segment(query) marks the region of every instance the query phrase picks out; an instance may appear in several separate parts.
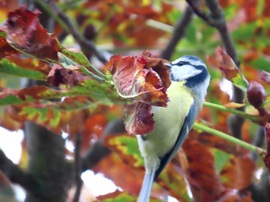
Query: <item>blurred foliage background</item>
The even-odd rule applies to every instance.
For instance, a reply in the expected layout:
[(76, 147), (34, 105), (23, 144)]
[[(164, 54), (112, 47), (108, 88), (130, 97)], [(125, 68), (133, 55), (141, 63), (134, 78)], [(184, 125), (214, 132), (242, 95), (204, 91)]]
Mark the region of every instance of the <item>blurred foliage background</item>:
[[(26, 192), (26, 201), (57, 201), (135, 201), (143, 179), (144, 168), (135, 137), (126, 133), (122, 124), (123, 107), (113, 102), (106, 95), (111, 94), (104, 83), (91, 81), (89, 76), (71, 68), (78, 64), (89, 65), (83, 56), (76, 54), (77, 49), (81, 51), (96, 69), (101, 69), (111, 55), (117, 54), (139, 56), (147, 49), (155, 57), (163, 58), (171, 61), (183, 55), (196, 55), (205, 61), (211, 75), (211, 82), (206, 100), (210, 103), (222, 105), (228, 108), (235, 108), (248, 114), (261, 116), (259, 109), (247, 101), (247, 91), (243, 91), (224, 78), (216, 52), (218, 46), (223, 47), (248, 82), (256, 82), (260, 85), (258, 94), (254, 94), (249, 101), (258, 97), (265, 102), (262, 108), (267, 111), (269, 98), (269, 74), (270, 38), (270, 1), (266, 0), (197, 0), (178, 1), (144, 0), (129, 1), (125, 0), (60, 0), (56, 1), (30, 0), (21, 1), (11, 0), (0, 0), (0, 19), (3, 27), (9, 25), (8, 36), (1, 32), (0, 49), (0, 111), (0, 125), (11, 131), (23, 130), (22, 154), (20, 164), (14, 164), (0, 149), (0, 195), (2, 201), (16, 201), (11, 187), (12, 183), (20, 184)], [(152, 194), (152, 201), (169, 201), (173, 198), (178, 201), (218, 202), (243, 201), (270, 202), (269, 166), (266, 154), (245, 149), (238, 144), (198, 129), (192, 131), (177, 155), (160, 176), (154, 186)], [(264, 123), (260, 125), (228, 112), (205, 106), (198, 119), (200, 123), (268, 151)], [(117, 191), (98, 197), (90, 191), (82, 191), (84, 186), (80, 174), (88, 170), (102, 174), (113, 181), (117, 187)], [(7, 21), (8, 13), (19, 8), (24, 12), (20, 27), (11, 23), (16, 20), (11, 18)], [(19, 54), (9, 45), (10, 37), (21, 45), (18, 49), (27, 54)], [(71, 141), (75, 148), (72, 152), (65, 147), (67, 141)], [(47, 36), (44, 30), (35, 24), (38, 17), (46, 32), (54, 34)], [(25, 9), (33, 10), (38, 9), (40, 14), (28, 14)], [(52, 45), (56, 37), (61, 45)], [(70, 53), (64, 47), (75, 52)]]

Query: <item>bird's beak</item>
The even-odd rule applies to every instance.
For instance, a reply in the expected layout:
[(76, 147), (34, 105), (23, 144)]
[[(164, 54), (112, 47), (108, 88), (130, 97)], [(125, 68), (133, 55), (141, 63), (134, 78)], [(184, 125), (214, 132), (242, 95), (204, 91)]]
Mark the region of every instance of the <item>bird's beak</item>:
[(164, 63), (164, 64), (167, 68), (171, 69), (172, 65), (169, 63)]

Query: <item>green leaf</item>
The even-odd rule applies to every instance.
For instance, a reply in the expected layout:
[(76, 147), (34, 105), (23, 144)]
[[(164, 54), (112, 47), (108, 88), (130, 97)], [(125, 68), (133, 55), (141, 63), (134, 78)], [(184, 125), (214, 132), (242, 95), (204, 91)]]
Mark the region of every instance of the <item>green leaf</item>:
[(222, 151), (218, 149), (212, 148), (211, 149), (211, 150), (215, 160), (215, 167), (217, 172), (220, 173), (220, 172), (230, 157), (230, 155), (229, 154)]
[(7, 33), (0, 30), (0, 37), (6, 37), (7, 35)]
[(102, 197), (104, 198), (99, 201), (106, 202), (124, 202), (122, 201), (129, 202), (134, 202), (135, 200), (133, 196), (126, 192), (122, 192), (116, 191), (118, 192), (112, 194), (114, 194), (113, 197), (111, 193), (110, 195), (109, 193), (108, 198), (105, 199), (106, 196), (104, 196)]
[(26, 69), (17, 65), (16, 64), (12, 62), (7, 59), (4, 58), (0, 60), (0, 73), (7, 74), (15, 76), (28, 78), (30, 79), (41, 80), (45, 80), (46, 77), (47, 76), (42, 73), (38, 71), (35, 71), (30, 69)]
[(232, 83), (243, 91), (246, 92), (248, 87), (248, 82), (242, 73), (239, 71), (234, 78), (231, 79)]
[(159, 177), (157, 178), (162, 180), (162, 182), (158, 180), (159, 184), (167, 190), (169, 191), (170, 195), (174, 197), (180, 201), (189, 201), (191, 200), (189, 194), (188, 196), (188, 192), (187, 187), (188, 187), (186, 179), (180, 173), (178, 169), (177, 168), (175, 169), (176, 166), (171, 163), (169, 163), (161, 173)]
[(0, 106), (8, 105), (19, 104), (24, 102), (23, 100), (18, 97), (14, 95), (8, 95), (2, 98), (0, 98)]
[(143, 160), (139, 151), (138, 146), (137, 139), (133, 136), (121, 134), (122, 135), (118, 135), (110, 136), (105, 140), (105, 144), (111, 149), (121, 156), (121, 158), (130, 163), (130, 165), (134, 166), (135, 167), (139, 167), (144, 165)]
[(80, 70), (87, 75), (88, 75), (97, 80), (102, 81), (107, 77), (98, 70), (92, 66), (86, 56), (81, 52), (74, 52), (69, 50), (64, 47), (58, 42), (58, 44), (60, 48), (60, 52), (67, 57), (71, 59), (71, 60), (79, 65), (81, 65), (84, 67), (80, 69)]
[[(101, 100), (105, 101), (105, 99), (107, 104), (109, 102), (108, 95), (108, 90), (106, 84), (100, 84), (92, 80), (85, 80), (80, 86), (76, 86), (70, 89), (64, 90), (55, 90), (45, 86), (35, 86), (28, 88), (27, 88), (20, 90), (11, 90), (7, 92), (3, 92), (0, 96), (0, 106), (6, 105), (10, 105), (26, 103), (41, 100), (59, 99), (63, 97), (86, 96), (90, 99), (95, 99), (95, 101)], [(81, 104), (84, 106), (84, 103)]]
[(244, 24), (242, 25), (237, 29), (232, 32), (232, 36), (235, 42), (236, 41), (243, 41), (247, 42), (251, 39), (249, 38), (254, 38), (254, 33), (257, 26), (255, 22), (251, 22), (253, 23)]
[[(85, 117), (85, 112), (81, 109), (86, 109), (92, 111), (97, 107), (107, 102), (93, 102), (87, 98), (81, 98), (75, 97), (74, 99), (70, 99), (59, 102), (36, 102), (28, 103), (17, 105), (13, 108), (17, 111), (16, 112), (15, 118), (13, 114), (13, 119), (19, 122), (31, 121), (43, 126), (56, 133), (59, 134), (63, 131), (67, 132), (71, 134), (76, 134), (78, 131), (78, 123), (73, 118)], [(73, 124), (75, 125), (74, 129), (71, 129)]]
[(269, 69), (270, 66), (269, 59), (266, 58), (268, 57), (264, 57), (262, 56), (249, 62), (248, 64), (255, 68), (259, 70), (263, 70), (269, 72), (270, 72)]

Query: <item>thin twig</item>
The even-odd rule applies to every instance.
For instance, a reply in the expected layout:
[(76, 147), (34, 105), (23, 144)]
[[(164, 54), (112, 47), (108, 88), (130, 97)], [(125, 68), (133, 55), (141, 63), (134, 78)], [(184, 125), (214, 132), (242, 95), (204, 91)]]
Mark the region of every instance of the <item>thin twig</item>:
[(80, 133), (79, 132), (76, 136), (75, 149), (74, 156), (75, 154), (75, 174), (76, 186), (76, 190), (73, 198), (73, 202), (79, 202), (81, 191), (82, 185), (83, 183), (81, 178), (82, 166), (80, 155), (81, 147), (82, 138), (82, 134)]
[(195, 123), (193, 127), (195, 130), (202, 131), (213, 134), (214, 135), (222, 138), (228, 141), (233, 142), (233, 143), (256, 153), (261, 155), (266, 153), (266, 150), (255, 146), (246, 142), (245, 142), (227, 134), (209, 127), (198, 123)]
[(187, 27), (190, 23), (192, 19), (192, 15), (193, 13), (189, 6), (187, 6), (184, 12), (182, 17), (178, 22), (175, 27), (172, 37), (164, 50), (162, 51), (161, 56), (161, 57), (165, 59), (170, 60), (171, 57), (174, 51), (177, 44), (181, 39), (184, 35)]
[(197, 4), (196, 5), (196, 1), (192, 0), (186, 0), (186, 1), (195, 14), (202, 19), (209, 25), (215, 27), (215, 24), (213, 20), (204, 12), (200, 9), (199, 8)]
[[(219, 4), (219, 2), (215, 0), (205, 0), (208, 8), (211, 12), (211, 17), (212, 19), (216, 19), (217, 24), (216, 27), (219, 32), (226, 51), (228, 54), (233, 60), (239, 69), (240, 67), (240, 63), (237, 57), (235, 46), (232, 39), (230, 34), (225, 20), (223, 11)], [(241, 139), (242, 137), (242, 126), (244, 122), (244, 118), (234, 115), (233, 115), (229, 117), (228, 122), (230, 129), (235, 138)], [(232, 101), (238, 103), (243, 103), (244, 95), (243, 91), (235, 86), (233, 86), (233, 94)], [(244, 107), (240, 108), (239, 109), (239, 110), (244, 111)]]
[(226, 21), (225, 20), (224, 13), (218, 1), (216, 0), (205, 0), (208, 8), (211, 12), (211, 19), (213, 19), (215, 26), (219, 32), (220, 35), (226, 51), (228, 54), (233, 60), (237, 66), (238, 67), (240, 67), (240, 63), (237, 57), (235, 46), (233, 42), (232, 38), (227, 27)]
[(7, 157), (1, 149), (0, 150), (0, 169), (9, 179), (12, 182), (20, 185), (28, 191), (31, 192), (37, 193), (40, 187), (38, 183), (33, 176), (29, 174), (24, 171), (18, 166), (15, 164), (9, 159)]
[(216, 109), (216, 110), (230, 113), (236, 115), (245, 119), (247, 119), (256, 123), (260, 122), (259, 121), (259, 117), (255, 115), (252, 115), (242, 111), (236, 109), (230, 108), (225, 107), (225, 106), (213, 103), (208, 102), (204, 102), (204, 106), (207, 107), (211, 108), (212, 109)]
[(223, 11), (218, 2), (219, 1), (213, 0), (205, 0), (207, 6), (211, 13), (212, 14), (208, 15), (200, 9), (194, 0), (186, 0), (186, 1), (192, 9), (194, 13), (203, 20), (209, 25), (216, 28), (219, 32), (220, 35), (226, 51), (228, 54), (233, 60), (236, 64), (238, 68), (239, 66), (239, 62), (237, 58), (236, 51), (233, 41), (227, 27), (226, 21), (225, 20)]
[(103, 54), (99, 51), (93, 42), (84, 38), (76, 28), (65, 13), (59, 8), (55, 2), (56, 1), (49, 1), (48, 4), (44, 3), (44, 1), (40, 0), (35, 0), (37, 3), (41, 5), (44, 9), (45, 10), (50, 13), (53, 18), (62, 26), (64, 30), (72, 35), (74, 39), (78, 42), (81, 47), (92, 52), (101, 62), (105, 63), (108, 61), (107, 60)]

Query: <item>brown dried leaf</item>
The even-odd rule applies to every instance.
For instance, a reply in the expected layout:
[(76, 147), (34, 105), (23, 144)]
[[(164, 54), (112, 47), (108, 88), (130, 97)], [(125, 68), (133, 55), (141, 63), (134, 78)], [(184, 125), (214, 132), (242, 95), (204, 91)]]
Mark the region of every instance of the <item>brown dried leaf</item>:
[(114, 153), (111, 153), (100, 161), (100, 163), (93, 168), (94, 173), (95, 172), (100, 172), (104, 174), (108, 178), (112, 179), (116, 186), (120, 186), (124, 190), (131, 194), (138, 195), (139, 192), (141, 187), (143, 176), (143, 170), (138, 170), (134, 172), (133, 168), (125, 164), (119, 156)]
[(183, 143), (183, 148), (186, 154), (188, 162), (188, 167), (184, 172), (185, 176), (188, 181), (195, 201), (206, 202), (213, 202), (220, 198), (220, 197), (226, 190), (221, 181), (218, 175), (215, 170), (214, 158), (209, 149), (204, 145), (195, 140), (190, 140), (189, 138)]
[(240, 190), (246, 188), (251, 183), (252, 179), (255, 169), (255, 165), (254, 161), (247, 156), (237, 156), (239, 157), (234, 157), (230, 159), (228, 164), (224, 166), (220, 174), (223, 180), (224, 187), (225, 186), (229, 188), (236, 189)]
[(8, 43), (4, 37), (0, 36), (0, 59), (4, 58), (5, 57), (13, 54), (17, 54), (18, 52), (18, 51), (11, 47)]
[(40, 12), (36, 10), (32, 12), (24, 6), (8, 14), (8, 19), (6, 23), (6, 27), (5, 31), (7, 35), (6, 39), (11, 45), (31, 55), (33, 55), (39, 58), (46, 59), (50, 59), (57, 60), (58, 56), (57, 55), (58, 50), (59, 52), (59, 47), (56, 40), (54, 36), (48, 34), (45, 28), (40, 24), (38, 16), (39, 16)]
[(60, 84), (64, 84), (68, 85), (72, 87), (77, 85), (78, 83), (82, 82), (86, 79), (90, 77), (84, 75), (78, 71), (74, 70), (73, 71), (65, 68), (56, 64), (54, 64), (51, 70), (48, 75), (47, 79), (47, 83), (52, 86), (56, 87), (60, 85)]

